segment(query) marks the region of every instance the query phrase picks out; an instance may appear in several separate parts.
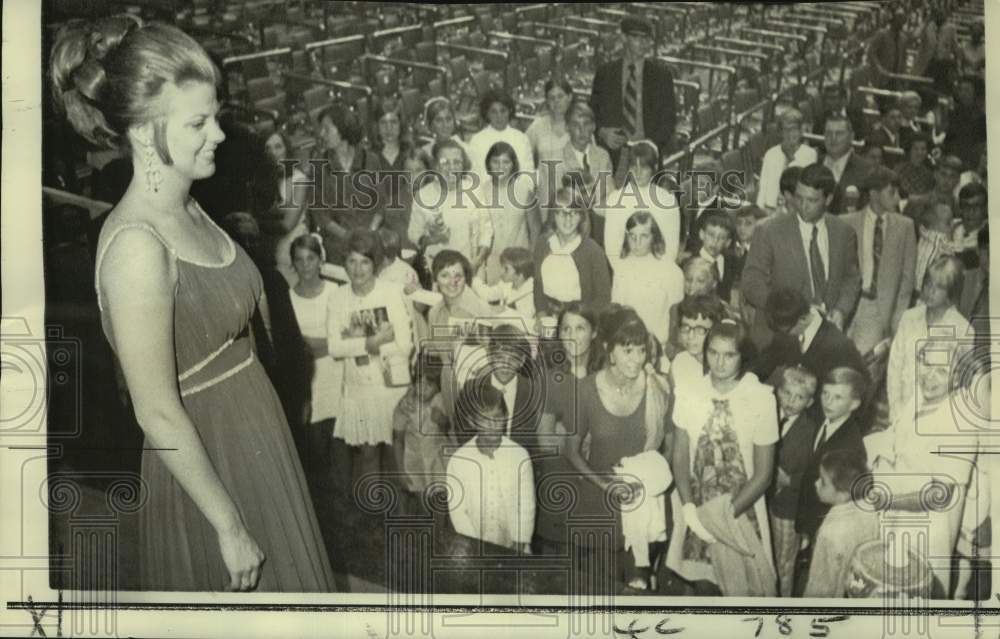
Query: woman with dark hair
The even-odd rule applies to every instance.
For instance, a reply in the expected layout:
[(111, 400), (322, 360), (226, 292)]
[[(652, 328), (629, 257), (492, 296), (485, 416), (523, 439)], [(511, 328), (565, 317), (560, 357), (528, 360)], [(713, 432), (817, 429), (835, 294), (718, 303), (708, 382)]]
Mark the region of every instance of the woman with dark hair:
[(291, 144), (287, 134), (279, 127), (264, 140), (264, 150), (275, 164), (274, 169), (278, 186), (278, 197), (273, 215), (277, 233), (274, 242), (274, 257), (276, 268), (286, 279), (291, 287), (297, 281), (297, 273), (293, 267), (291, 245), (295, 239), (308, 233), (306, 209), (307, 196), (306, 175), (298, 166), (293, 166), (290, 170), (280, 163), (290, 158)]
[[(576, 481), (578, 498), (574, 516), (613, 516), (615, 523), (613, 547), (619, 554), (619, 573), (615, 577), (638, 589), (648, 588), (649, 569), (636, 566), (631, 553), (625, 553), (625, 540), (621, 525), (620, 505), (612, 496), (612, 486), (618, 482), (614, 469), (622, 460), (649, 451), (664, 452), (668, 397), (665, 390), (652, 373), (651, 360), (653, 353), (651, 337), (637, 314), (631, 309), (620, 307), (608, 311), (599, 320), (599, 338), (607, 358), (602, 369), (579, 382), (576, 395), (577, 406), (571, 415), (564, 416), (568, 437), (564, 453), (569, 464), (578, 474)], [(589, 451), (583, 444), (589, 438)]]
[(403, 117), (402, 106), (401, 102), (393, 98), (384, 98), (376, 102), (373, 115), (375, 124), (376, 134), (373, 141), (373, 150), (379, 153), (383, 171), (404, 171), (405, 151), (411, 146), (409, 128)]
[(382, 224), (384, 199), (376, 174), (384, 168), (379, 154), (369, 150), (362, 144), (364, 131), (361, 118), (353, 110), (337, 102), (323, 111), (318, 118), (320, 145), (323, 160), (327, 162), (322, 168), (324, 173), (320, 182), (322, 189), (322, 199), (311, 212), (314, 224), (323, 236), (328, 262), (343, 265), (347, 255), (346, 239), (353, 230), (376, 230)]
[[(332, 296), (327, 334), (330, 355), (344, 364), (344, 378), (340, 411), (333, 434), (336, 445), (345, 444), (356, 449), (359, 454), (359, 463), (355, 465), (351, 459), (334, 459), (334, 464), (342, 473), (343, 478), (352, 477), (357, 480), (367, 474), (380, 472), (383, 444), (392, 445), (392, 416), (395, 405), (406, 392), (406, 385), (388, 386), (390, 365), (408, 360), (412, 346), (412, 336), (409, 316), (399, 287), (376, 277), (377, 269), (382, 262), (382, 248), (376, 233), (366, 230), (354, 231), (348, 238), (345, 267), (350, 283), (337, 289)], [(342, 447), (333, 451), (339, 456), (345, 452)]]
[(485, 179), (487, 175), (486, 155), (496, 142), (506, 142), (514, 149), (520, 170), (532, 174), (535, 167), (531, 144), (525, 133), (513, 127), (511, 121), (515, 113), (515, 105), (512, 97), (507, 93), (491, 88), (480, 99), (480, 114), (482, 121), (486, 123), (483, 129), (473, 135), (469, 142), (469, 153), (473, 171), (477, 172)]
[(620, 252), (611, 262), (614, 274), (612, 288), (612, 302), (629, 306), (635, 309), (646, 325), (662, 346), (666, 346), (670, 337), (670, 309), (684, 297), (684, 275), (674, 261), (665, 259), (665, 242), (662, 232), (650, 212), (640, 210), (630, 215), (625, 226), (625, 239), (620, 248)]
[(771, 582), (775, 582), (770, 534), (764, 494), (771, 480), (778, 432), (776, 405), (773, 389), (761, 383), (747, 368), (755, 351), (745, 329), (733, 320), (725, 319), (711, 327), (705, 341), (705, 359), (709, 373), (693, 383), (675, 388), (676, 395), (684, 400), (674, 403), (673, 421), (677, 427), (674, 433), (672, 470), (682, 509), (674, 512), (674, 528), (667, 555), (667, 566), (693, 585), (697, 594), (774, 596), (776, 586), (765, 579), (761, 591), (729, 591), (720, 558), (732, 546), (732, 540), (720, 541), (703, 525), (711, 521), (726, 520), (733, 532), (745, 532), (743, 541), (753, 544), (754, 548), (745, 548), (761, 566), (771, 566)]
[(532, 239), (537, 237), (540, 227), (537, 203), (533, 190), (532, 180), (527, 176), (519, 173), (519, 164), (513, 148), (505, 142), (498, 142), (489, 149), (486, 161), (490, 177), (483, 183), (481, 198), (489, 213), (493, 230), (492, 242), (485, 263), (485, 282), (492, 287), (500, 282), (502, 270), (500, 256), (507, 247), (530, 248)]
[(458, 370), (461, 364), (475, 364), (475, 354), (470, 354), (477, 345), (478, 332), (483, 321), (495, 317), (498, 312), (475, 293), (471, 286), (473, 271), (470, 261), (460, 252), (446, 248), (435, 255), (430, 269), (434, 288), (442, 297), (441, 301), (428, 311), (427, 320), (429, 334), (425, 342), (431, 353), (440, 357), (444, 366), (441, 391), (448, 417), (453, 417), (454, 402), (460, 389), (471, 372), (465, 368)]
[(535, 155), (538, 165), (547, 160), (558, 161), (562, 159), (562, 151), (569, 142), (569, 136), (566, 117), (574, 95), (573, 90), (567, 79), (563, 77), (558, 79), (554, 78), (547, 80), (544, 87), (545, 103), (545, 112), (537, 116), (529, 126), (526, 133)]
[(96, 284), (104, 329), (121, 366), (138, 421), (146, 436), (141, 474), (149, 496), (139, 515), (140, 587), (145, 590), (329, 591), (334, 586), (330, 565), (279, 398), (253, 351), (248, 326), (262, 296), (261, 276), (246, 253), (214, 223), (190, 195), (191, 184), (215, 173), (215, 151), (225, 137), (216, 119), (218, 71), (199, 44), (173, 26), (142, 23), (124, 16), (70, 24), (57, 35), (52, 55), (53, 94), (75, 129), (93, 143), (130, 152), (134, 178), (102, 228), (96, 263)]
[(302, 423), (309, 436), (301, 438), (307, 443), (307, 455), (304, 459), (309, 466), (309, 471), (317, 476), (330, 468), (330, 446), (335, 423), (340, 410), (344, 370), (343, 362), (330, 356), (328, 334), (329, 319), (333, 311), (332, 303), (337, 286), (320, 277), (321, 267), (326, 261), (321, 237), (317, 234), (305, 234), (294, 239), (288, 252), (298, 280), (290, 290), (291, 302), (299, 328), (313, 363), (310, 380), (311, 400)]
[(584, 301), (600, 312), (610, 303), (611, 291), (611, 277), (606, 256), (600, 247), (590, 238), (587, 225), (589, 212), (573, 191), (563, 188), (556, 193), (555, 202), (558, 208), (553, 211), (554, 230), (541, 236), (535, 243), (534, 253), (535, 275), (534, 293), (536, 309), (539, 315), (557, 315), (562, 305), (574, 301)]
[(929, 159), (929, 152), (931, 148), (930, 138), (924, 133), (914, 133), (903, 137), (903, 148), (905, 152), (905, 160), (896, 166), (895, 170), (899, 178), (899, 186), (901, 193), (908, 199), (914, 196), (930, 193), (934, 188), (934, 171)]

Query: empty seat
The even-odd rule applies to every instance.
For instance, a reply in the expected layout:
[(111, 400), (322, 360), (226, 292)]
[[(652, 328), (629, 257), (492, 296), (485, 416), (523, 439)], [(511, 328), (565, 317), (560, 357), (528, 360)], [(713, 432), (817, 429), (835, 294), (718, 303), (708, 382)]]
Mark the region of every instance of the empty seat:
[(269, 71), (266, 58), (253, 58), (255, 59), (244, 60), (241, 64), (243, 77), (248, 82), (252, 79), (269, 77)]

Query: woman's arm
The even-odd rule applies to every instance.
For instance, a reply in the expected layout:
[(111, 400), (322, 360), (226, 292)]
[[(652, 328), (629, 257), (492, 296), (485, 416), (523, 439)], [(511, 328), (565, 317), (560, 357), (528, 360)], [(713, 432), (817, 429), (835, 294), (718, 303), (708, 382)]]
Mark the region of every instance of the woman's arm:
[(738, 517), (751, 507), (766, 490), (770, 484), (773, 472), (775, 445), (762, 446), (754, 445), (753, 459), (754, 463), (754, 475), (733, 495), (732, 502), (734, 510), (734, 517)]
[[(327, 330), (328, 352), (330, 356), (339, 359), (345, 359), (351, 357), (360, 357), (368, 354), (367, 345), (368, 339), (362, 335), (358, 336), (344, 336), (344, 332), (348, 330), (348, 313), (333, 311), (329, 311), (327, 317)], [(342, 300), (331, 300), (332, 306), (336, 308), (343, 304)]]
[(672, 471), (680, 500), (684, 504), (691, 503), (693, 499), (690, 481), (690, 463), (689, 436), (686, 431), (676, 427), (673, 438)]
[(239, 508), (221, 481), (178, 394), (174, 344), (174, 292), (177, 281), (175, 266), (163, 245), (147, 231), (127, 229), (121, 231), (106, 254), (100, 273), (101, 291), (109, 317), (116, 350), (134, 406), (136, 417), (150, 448), (155, 448), (164, 464), (217, 532), (222, 556), (230, 575), (229, 588), (249, 590), (256, 586), (264, 556), (244, 524)]
[(565, 455), (570, 464), (579, 474), (593, 483), (600, 488), (605, 489), (612, 483), (610, 475), (600, 474), (595, 472), (581, 454), (582, 446), (588, 430), (585, 418), (581, 420), (578, 416), (577, 426), (568, 437), (568, 444), (565, 448)]

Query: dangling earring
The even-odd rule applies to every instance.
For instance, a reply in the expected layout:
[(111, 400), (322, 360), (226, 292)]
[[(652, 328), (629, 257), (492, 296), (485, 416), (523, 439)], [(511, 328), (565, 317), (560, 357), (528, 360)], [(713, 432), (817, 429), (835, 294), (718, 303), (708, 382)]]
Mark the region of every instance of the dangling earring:
[(154, 157), (156, 152), (153, 144), (146, 144), (143, 148), (143, 159), (146, 167), (145, 174), (147, 188), (152, 191), (158, 193), (159, 186), (162, 181), (162, 176), (158, 167), (156, 166)]

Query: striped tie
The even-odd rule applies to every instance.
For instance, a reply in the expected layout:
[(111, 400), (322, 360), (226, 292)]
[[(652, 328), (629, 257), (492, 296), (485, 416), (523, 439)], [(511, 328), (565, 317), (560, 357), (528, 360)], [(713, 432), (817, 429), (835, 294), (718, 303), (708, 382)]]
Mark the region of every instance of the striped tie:
[(625, 122), (630, 136), (634, 136), (637, 131), (638, 112), (636, 67), (634, 63), (629, 65), (628, 70), (628, 77), (625, 88), (623, 104)]

